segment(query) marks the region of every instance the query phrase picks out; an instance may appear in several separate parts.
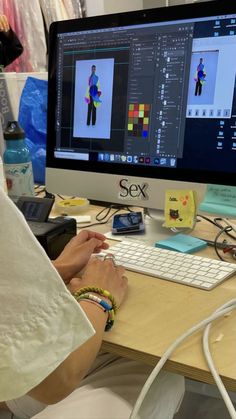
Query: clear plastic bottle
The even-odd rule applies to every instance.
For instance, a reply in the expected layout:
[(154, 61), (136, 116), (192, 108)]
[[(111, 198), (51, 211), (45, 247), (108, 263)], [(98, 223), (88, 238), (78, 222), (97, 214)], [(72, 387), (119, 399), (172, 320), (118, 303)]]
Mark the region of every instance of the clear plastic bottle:
[(25, 142), (25, 132), (19, 125), (17, 121), (9, 121), (3, 135), (6, 143), (6, 147), (3, 156), (4, 169), (8, 192), (8, 195), (16, 202), (20, 196), (34, 196), (34, 183), (30, 151)]

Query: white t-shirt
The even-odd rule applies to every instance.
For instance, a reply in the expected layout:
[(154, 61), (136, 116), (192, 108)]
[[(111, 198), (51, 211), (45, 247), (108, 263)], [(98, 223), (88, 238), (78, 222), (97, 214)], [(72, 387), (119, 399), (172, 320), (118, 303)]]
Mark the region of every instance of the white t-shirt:
[(63, 281), (29, 228), (23, 215), (0, 187), (0, 239), (0, 309), (0, 401), (8, 400), (22, 396), (39, 383), (55, 369), (69, 354), (94, 334), (94, 329), (83, 311), (67, 289)]

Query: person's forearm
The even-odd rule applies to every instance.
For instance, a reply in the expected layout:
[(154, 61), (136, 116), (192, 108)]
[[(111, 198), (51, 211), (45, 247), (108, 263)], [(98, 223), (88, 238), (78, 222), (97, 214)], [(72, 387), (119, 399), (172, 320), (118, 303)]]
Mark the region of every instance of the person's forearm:
[(65, 263), (61, 263), (56, 260), (52, 261), (51, 261), (53, 265), (58, 272), (61, 277), (66, 284), (68, 284), (71, 279), (73, 275), (73, 273), (71, 273), (70, 265)]
[(100, 307), (88, 301), (81, 301), (80, 303), (87, 316), (91, 322), (96, 332), (95, 335), (84, 344), (68, 356), (64, 362), (52, 373), (36, 387), (29, 392), (29, 395), (37, 400), (47, 404), (53, 404), (61, 400), (71, 393), (76, 388), (77, 388), (81, 381), (88, 371), (92, 364), (100, 348), (107, 318), (107, 313), (104, 313)]

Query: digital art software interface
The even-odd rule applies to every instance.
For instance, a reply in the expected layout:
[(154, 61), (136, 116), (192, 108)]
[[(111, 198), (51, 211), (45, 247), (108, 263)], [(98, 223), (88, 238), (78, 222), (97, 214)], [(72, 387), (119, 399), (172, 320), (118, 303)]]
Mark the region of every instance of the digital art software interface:
[[(236, 101), (235, 88), (236, 66), (236, 16), (199, 19), (171, 22), (164, 24), (139, 25), (122, 28), (107, 28), (103, 30), (60, 35), (58, 54), (61, 64), (58, 69), (57, 77), (61, 87), (58, 91), (57, 106), (60, 111), (60, 128), (55, 149), (55, 156), (75, 159), (144, 165), (172, 168), (218, 170), (235, 171), (236, 141)], [(74, 43), (69, 40), (73, 36)]]

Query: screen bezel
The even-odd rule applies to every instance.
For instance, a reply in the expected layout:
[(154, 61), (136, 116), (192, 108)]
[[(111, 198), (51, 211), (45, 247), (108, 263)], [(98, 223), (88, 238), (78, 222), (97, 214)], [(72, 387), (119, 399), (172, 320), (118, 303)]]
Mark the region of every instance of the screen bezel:
[(56, 158), (54, 155), (55, 133), (55, 118), (56, 96), (57, 87), (56, 82), (56, 47), (58, 34), (77, 31), (107, 28), (157, 22), (172, 21), (183, 19), (207, 17), (222, 15), (228, 15), (236, 13), (236, 6), (230, 1), (215, 0), (214, 1), (167, 7), (101, 16), (57, 22), (53, 22), (50, 28), (49, 37), (49, 60), (48, 83), (48, 100), (47, 149), (46, 166), (49, 168), (55, 168), (75, 171), (92, 172), (119, 175), (142, 177), (154, 179), (165, 179), (167, 180), (219, 184), (236, 186), (236, 179), (233, 173), (204, 170), (200, 171), (178, 168), (173, 169), (169, 168), (137, 165), (131, 164), (110, 163), (95, 161), (87, 161)]

